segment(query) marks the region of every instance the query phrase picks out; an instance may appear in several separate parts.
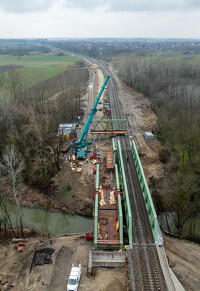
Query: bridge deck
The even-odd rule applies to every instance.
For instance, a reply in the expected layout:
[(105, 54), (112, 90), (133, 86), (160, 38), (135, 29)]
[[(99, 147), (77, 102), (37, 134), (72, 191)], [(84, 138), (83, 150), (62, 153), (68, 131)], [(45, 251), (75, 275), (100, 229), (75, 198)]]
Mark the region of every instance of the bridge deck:
[(102, 185), (104, 186), (100, 186), (99, 194), (98, 209), (98, 238), (97, 245), (102, 246), (102, 245), (109, 246), (119, 246), (120, 248), (120, 240), (118, 226), (118, 209), (117, 200), (114, 194), (114, 190), (115, 190), (114, 186), (108, 185)]

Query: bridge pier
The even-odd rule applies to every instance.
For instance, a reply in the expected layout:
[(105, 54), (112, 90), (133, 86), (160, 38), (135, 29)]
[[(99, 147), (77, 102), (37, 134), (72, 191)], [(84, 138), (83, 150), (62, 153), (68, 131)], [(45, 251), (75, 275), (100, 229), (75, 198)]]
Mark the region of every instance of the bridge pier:
[(91, 249), (89, 252), (88, 267), (87, 272), (89, 273), (87, 274), (92, 274), (93, 268), (98, 267), (123, 267), (125, 266), (125, 262), (126, 252), (124, 251), (121, 252), (113, 250), (114, 251), (98, 250)]

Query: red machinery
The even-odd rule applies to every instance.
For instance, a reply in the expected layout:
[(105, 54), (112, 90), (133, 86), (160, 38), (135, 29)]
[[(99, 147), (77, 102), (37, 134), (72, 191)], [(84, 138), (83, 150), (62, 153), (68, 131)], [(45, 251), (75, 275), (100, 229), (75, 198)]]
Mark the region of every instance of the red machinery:
[(90, 240), (89, 241), (93, 240), (93, 235), (92, 235), (87, 232), (86, 235), (86, 240)]
[(94, 154), (90, 156), (90, 160), (91, 160), (95, 159), (97, 154), (95, 152)]

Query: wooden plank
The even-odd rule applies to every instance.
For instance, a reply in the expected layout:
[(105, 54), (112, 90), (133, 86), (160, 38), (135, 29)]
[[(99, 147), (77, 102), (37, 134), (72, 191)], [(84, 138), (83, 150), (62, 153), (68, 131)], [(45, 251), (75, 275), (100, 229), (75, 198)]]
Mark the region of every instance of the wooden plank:
[(119, 219), (116, 224), (116, 231), (120, 230), (119, 229)]

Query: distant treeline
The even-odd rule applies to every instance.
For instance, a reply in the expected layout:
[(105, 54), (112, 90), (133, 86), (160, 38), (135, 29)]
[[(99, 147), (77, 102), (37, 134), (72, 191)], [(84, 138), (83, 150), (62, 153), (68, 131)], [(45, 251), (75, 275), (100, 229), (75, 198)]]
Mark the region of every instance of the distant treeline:
[(195, 55), (199, 53), (200, 40), (178, 40), (172, 39), (166, 40), (134, 39), (136, 40), (130, 39), (99, 39), (91, 40), (93, 39), (84, 40), (78, 39), (76, 40), (48, 41), (42, 41), (43, 45), (49, 44), (53, 46), (66, 51), (100, 59), (107, 61), (111, 60), (112, 56), (118, 57), (125, 54), (135, 54), (139, 56), (152, 55), (158, 55), (173, 56), (179, 54), (187, 56), (191, 56)]
[(33, 52), (37, 52), (47, 53), (51, 51), (48, 48), (44, 47), (28, 47), (30, 48), (22, 47), (3, 47), (3, 49), (0, 45), (0, 54), (5, 54), (13, 56), (23, 56), (28, 55)]

